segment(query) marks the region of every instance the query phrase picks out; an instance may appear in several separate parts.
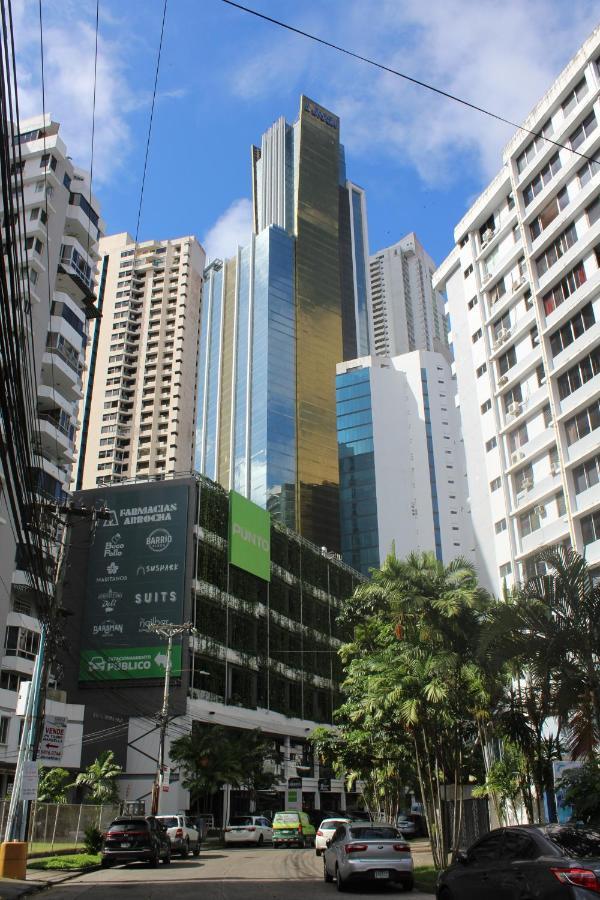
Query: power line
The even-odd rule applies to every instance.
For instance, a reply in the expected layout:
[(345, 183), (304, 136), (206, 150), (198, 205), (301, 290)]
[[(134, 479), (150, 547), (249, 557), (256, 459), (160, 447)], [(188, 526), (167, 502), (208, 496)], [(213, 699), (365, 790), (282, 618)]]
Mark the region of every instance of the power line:
[(581, 158), (594, 162), (598, 160), (550, 138), (540, 132), (529, 129), (506, 118), (486, 108), (473, 103), (457, 95), (452, 94), (427, 82), (421, 80), (340, 45), (335, 44), (317, 35), (308, 32), (246, 6), (232, 0), (221, 0), (221, 2), (314, 42), (330, 48), (402, 79), (417, 86), (485, 115), (495, 120), (536, 137), (542, 137), (550, 143), (559, 148), (568, 150)]
[(140, 223), (148, 160), (153, 120), (159, 72), (162, 50), (165, 23), (167, 6), (167, 0), (164, 0), (160, 37), (156, 64), (154, 84), (150, 115), (143, 170), (136, 228), (135, 239), (136, 246), (138, 241)]

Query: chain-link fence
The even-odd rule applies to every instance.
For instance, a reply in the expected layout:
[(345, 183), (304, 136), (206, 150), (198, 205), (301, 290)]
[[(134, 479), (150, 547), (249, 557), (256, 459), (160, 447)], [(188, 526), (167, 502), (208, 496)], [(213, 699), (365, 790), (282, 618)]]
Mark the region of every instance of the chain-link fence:
[[(40, 853), (82, 848), (85, 837), (85, 830), (91, 826), (96, 827), (101, 832), (105, 831), (111, 820), (120, 814), (121, 809), (119, 804), (96, 805), (82, 804), (50, 804), (33, 802), (31, 806), (28, 833), (29, 853)], [(0, 834), (4, 834), (10, 801), (0, 801)]]

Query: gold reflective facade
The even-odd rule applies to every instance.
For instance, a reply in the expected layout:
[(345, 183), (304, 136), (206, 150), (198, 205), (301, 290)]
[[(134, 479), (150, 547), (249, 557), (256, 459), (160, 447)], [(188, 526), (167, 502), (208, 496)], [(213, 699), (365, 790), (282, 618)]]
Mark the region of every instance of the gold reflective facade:
[(303, 96), (300, 109), (296, 209), (296, 256), (295, 279), (296, 307), (296, 403), (297, 469), (296, 530), (319, 546), (324, 545), (333, 550), (339, 550), (339, 477), (336, 420), (335, 384), (336, 363), (343, 358), (339, 256), (339, 178), (340, 154), (338, 118)]

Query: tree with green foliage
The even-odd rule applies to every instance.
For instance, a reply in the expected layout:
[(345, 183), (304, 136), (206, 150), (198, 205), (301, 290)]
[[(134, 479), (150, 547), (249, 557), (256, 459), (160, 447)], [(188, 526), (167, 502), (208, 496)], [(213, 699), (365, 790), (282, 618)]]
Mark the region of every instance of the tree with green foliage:
[(63, 804), (67, 802), (67, 791), (70, 786), (70, 773), (64, 768), (57, 767), (55, 768), (41, 768), (39, 772), (38, 793), (38, 802), (47, 803)]
[[(463, 786), (467, 781), (484, 777), (482, 756), (477, 747), (479, 719), (485, 719), (489, 711), (489, 691), (485, 672), (477, 657), (480, 633), (493, 600), (478, 584), (473, 566), (460, 558), (445, 566), (431, 553), (412, 553), (403, 562), (390, 553), (380, 570), (373, 571), (372, 581), (359, 585), (344, 615), (354, 627), (353, 640), (340, 648), (346, 675), (343, 687), (347, 699), (336, 715), (342, 726), (342, 740), (347, 740), (353, 729), (374, 734), (372, 753), (377, 753), (377, 739), (383, 762), (388, 751), (384, 738), (396, 736), (397, 746), (410, 748), (431, 840), (434, 862), (438, 869), (446, 865), (450, 848), (458, 846), (463, 814)], [(443, 825), (443, 802), (448, 799), (454, 800), (450, 835)]]
[(581, 768), (568, 770), (564, 773), (557, 786), (565, 789), (565, 803), (573, 809), (573, 819), (596, 828), (600, 827), (600, 759), (596, 757), (590, 757)]
[(191, 792), (193, 803), (201, 797), (214, 794), (225, 784), (238, 788), (246, 788), (254, 800), (258, 791), (271, 789), (275, 779), (274, 773), (265, 770), (265, 761), (274, 757), (273, 747), (264, 737), (260, 730), (236, 730), (216, 725), (194, 727), (191, 732), (178, 738), (171, 744), (170, 757), (181, 769), (183, 774), (182, 785)]
[(117, 779), (122, 774), (122, 767), (114, 762), (114, 754), (111, 750), (102, 752), (94, 762), (88, 766), (86, 770), (78, 775), (74, 783), (76, 787), (83, 787), (88, 793), (86, 800), (91, 803), (100, 804), (116, 803), (118, 799)]

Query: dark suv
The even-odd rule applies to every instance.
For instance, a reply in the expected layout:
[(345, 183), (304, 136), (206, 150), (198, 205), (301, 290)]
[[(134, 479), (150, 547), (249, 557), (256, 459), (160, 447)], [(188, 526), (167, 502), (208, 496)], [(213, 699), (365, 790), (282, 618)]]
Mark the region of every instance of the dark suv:
[(154, 817), (130, 816), (122, 816), (112, 821), (104, 835), (101, 853), (101, 866), (106, 867), (114, 863), (122, 863), (139, 860), (149, 862), (151, 866), (157, 866), (161, 858), (165, 865), (171, 862), (171, 846), (166, 830)]

